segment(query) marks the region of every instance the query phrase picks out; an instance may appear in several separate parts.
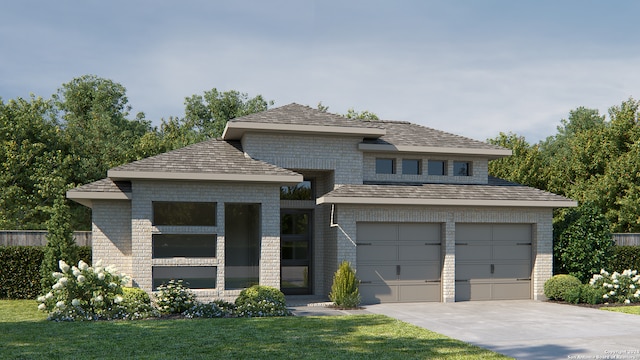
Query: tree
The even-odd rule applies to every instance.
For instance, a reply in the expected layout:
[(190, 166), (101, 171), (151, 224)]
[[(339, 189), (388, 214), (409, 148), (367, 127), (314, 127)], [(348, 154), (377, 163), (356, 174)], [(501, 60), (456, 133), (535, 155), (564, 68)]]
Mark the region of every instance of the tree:
[(507, 134), (501, 132), (497, 138), (487, 140), (489, 143), (503, 147), (512, 150), (512, 156), (492, 161), (489, 164), (489, 171), (492, 175), (503, 179), (538, 188), (546, 188), (546, 179), (539, 171), (541, 167), (542, 161), (540, 149), (538, 145), (530, 145), (526, 141), (524, 137), (511, 133)]
[(71, 216), (63, 195), (55, 199), (53, 207), (51, 209), (51, 216), (47, 223), (47, 243), (45, 248), (43, 261), (40, 268), (41, 278), (41, 282), (43, 294), (48, 292), (56, 281), (53, 277), (51, 273), (58, 271), (60, 259), (68, 264), (73, 264), (77, 262), (78, 258), (78, 253), (77, 246), (73, 238), (73, 232), (70, 221)]
[(609, 229), (611, 225), (598, 207), (591, 203), (584, 203), (580, 207), (562, 210), (554, 222), (554, 273), (569, 274), (575, 276), (584, 283), (594, 274), (605, 268), (612, 256), (614, 243)]
[(347, 112), (344, 116), (350, 119), (367, 120), (379, 120), (379, 118), (376, 114), (371, 112), (367, 110), (361, 111), (355, 111), (353, 108), (349, 108)]

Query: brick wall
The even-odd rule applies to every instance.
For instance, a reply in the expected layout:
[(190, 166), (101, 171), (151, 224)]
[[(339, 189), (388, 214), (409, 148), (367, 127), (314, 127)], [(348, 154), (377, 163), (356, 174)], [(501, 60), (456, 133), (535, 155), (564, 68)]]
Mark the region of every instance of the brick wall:
[(120, 271), (128, 275), (132, 275), (132, 258), (131, 205), (129, 201), (125, 200), (93, 200), (92, 217), (92, 258), (94, 263), (98, 260), (102, 260), (104, 265), (113, 265)]

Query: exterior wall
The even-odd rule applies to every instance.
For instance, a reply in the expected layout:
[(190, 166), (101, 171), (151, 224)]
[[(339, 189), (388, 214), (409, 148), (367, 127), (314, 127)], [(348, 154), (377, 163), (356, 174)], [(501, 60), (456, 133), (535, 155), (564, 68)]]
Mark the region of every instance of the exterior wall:
[[(221, 183), (188, 181), (132, 181), (131, 214), (129, 218), (132, 232), (132, 276), (135, 284), (149, 293), (152, 289), (152, 269), (153, 265), (173, 266), (217, 266), (216, 289), (197, 289), (193, 291), (200, 297), (206, 299), (222, 298), (231, 299), (238, 295), (241, 290), (224, 290), (225, 270), (225, 203), (261, 203), (261, 235), (260, 284), (276, 287), (280, 287), (280, 205), (278, 185)], [(204, 201), (217, 203), (216, 226), (152, 226), (152, 201)], [(196, 233), (217, 235), (216, 258), (194, 258), (152, 259), (152, 234), (175, 234)]]
[(362, 152), (358, 150), (358, 144), (362, 141), (361, 137), (314, 136), (302, 135), (284, 135), (261, 133), (247, 133), (243, 136), (242, 143), (244, 151), (254, 159), (261, 160), (284, 168), (304, 170), (324, 170), (333, 171), (335, 175), (334, 184), (362, 184), (363, 177), (362, 170)]
[[(486, 184), (488, 181), (488, 160), (476, 158), (447, 156), (412, 154), (404, 153), (406, 154), (378, 152), (372, 153), (363, 153), (363, 169), (364, 181), (375, 182), (399, 182), (434, 183), (469, 184)], [(428, 176), (427, 169), (428, 160), (446, 160), (448, 163), (447, 175), (443, 176)], [(422, 175), (410, 175), (402, 174), (402, 159), (416, 159), (421, 160)], [(395, 174), (376, 174), (376, 158), (395, 159)], [(453, 176), (453, 161), (464, 161), (471, 162), (471, 176)]]
[(114, 265), (119, 271), (128, 275), (132, 275), (132, 243), (131, 220), (131, 203), (127, 200), (93, 200), (92, 217), (92, 257), (94, 262), (101, 259), (104, 265)]
[[(338, 263), (344, 260), (350, 261), (355, 267), (357, 263), (356, 253), (357, 227), (357, 222), (416, 222), (441, 223), (443, 227), (443, 263), (441, 278), (443, 302), (455, 302), (455, 223), (528, 223), (533, 225), (532, 244), (532, 297), (536, 300), (541, 300), (545, 298), (543, 288), (544, 282), (552, 276), (552, 210), (544, 208), (494, 208), (432, 207), (384, 206), (336, 205), (334, 210), (337, 214), (336, 221), (339, 225), (337, 234), (336, 253), (336, 259)], [(329, 271), (336, 271), (335, 267)]]

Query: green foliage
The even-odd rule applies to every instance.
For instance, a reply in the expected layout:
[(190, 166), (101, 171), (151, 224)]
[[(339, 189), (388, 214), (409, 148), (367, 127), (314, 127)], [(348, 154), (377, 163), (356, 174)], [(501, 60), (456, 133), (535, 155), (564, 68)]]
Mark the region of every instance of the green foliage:
[(572, 290), (581, 287), (582, 284), (579, 279), (574, 276), (570, 275), (563, 274), (559, 274), (554, 276), (545, 282), (544, 287), (544, 293), (546, 297), (552, 300), (565, 300), (566, 293)]
[(197, 303), (189, 309), (184, 312), (185, 318), (215, 318), (230, 317), (233, 315), (236, 308), (234, 304), (221, 300), (217, 300), (209, 303)]
[(127, 314), (125, 318), (132, 319), (140, 319), (158, 316), (159, 313), (152, 305), (150, 297), (147, 292), (139, 288), (127, 287), (122, 287), (122, 296), (123, 300), (120, 305), (124, 308), (125, 313)]
[(155, 296), (155, 301), (157, 309), (163, 314), (180, 314), (189, 309), (197, 303), (195, 294), (186, 286), (182, 280), (175, 280), (171, 279), (167, 284), (160, 285), (157, 289), (158, 291)]
[(347, 118), (351, 119), (364, 120), (379, 120), (379, 118), (376, 114), (371, 112), (367, 110), (361, 111), (356, 111), (352, 108), (349, 108), (347, 112), (344, 116)]
[(59, 196), (55, 201), (52, 210), (53, 214), (47, 222), (47, 243), (44, 250), (44, 256), (40, 268), (42, 293), (46, 293), (56, 281), (50, 275), (58, 269), (58, 262), (61, 260), (67, 262), (74, 263), (78, 257), (78, 253), (77, 246), (73, 238), (73, 231), (70, 226), (70, 213), (63, 197)]
[(259, 317), (282, 316), (287, 316), (291, 314), (286, 307), (286, 302), (284, 294), (278, 289), (271, 287), (259, 285), (255, 285), (241, 291), (235, 302), (236, 308), (236, 315), (240, 317)]
[(590, 203), (586, 203), (577, 208), (565, 209), (557, 217), (554, 222), (554, 272), (570, 274), (585, 282), (595, 273), (606, 266), (608, 261), (612, 258), (614, 245), (609, 229), (610, 225), (606, 218), (599, 211), (597, 207)]
[(640, 269), (640, 246), (614, 246), (614, 254), (612, 258), (609, 262), (606, 268), (611, 269), (615, 271), (621, 272), (626, 269)]
[(336, 306), (343, 308), (357, 308), (359, 305), (361, 300), (358, 287), (359, 283), (356, 277), (355, 272), (351, 267), (350, 263), (344, 260), (334, 275), (333, 282), (329, 296)]
[(40, 274), (40, 268), (44, 254), (42, 247), (30, 246), (0, 246), (0, 299), (34, 299), (41, 293)]
[(596, 288), (588, 284), (581, 284), (580, 286), (574, 287), (569, 288), (566, 292), (564, 296), (564, 300), (568, 302), (576, 304), (580, 303), (593, 304), (591, 305), (599, 304), (604, 302), (603, 296), (606, 292), (605, 290), (600, 288)]
[(57, 280), (46, 295), (38, 297), (38, 309), (47, 312), (50, 320), (60, 321), (93, 320), (132, 319), (137, 317), (129, 313), (123, 297), (122, 285), (130, 281), (125, 274), (118, 274), (113, 267), (103, 267), (99, 261), (93, 268), (83, 261), (78, 261), (78, 266), (70, 266), (64, 261), (60, 259), (59, 264), (60, 272), (54, 272), (51, 276)]
[(616, 272), (610, 273), (603, 269), (598, 274), (594, 274), (589, 283), (590, 286), (605, 292), (602, 296), (605, 302), (622, 303), (635, 303), (640, 302), (640, 275), (638, 275), (638, 271), (629, 269), (625, 270), (621, 273)]

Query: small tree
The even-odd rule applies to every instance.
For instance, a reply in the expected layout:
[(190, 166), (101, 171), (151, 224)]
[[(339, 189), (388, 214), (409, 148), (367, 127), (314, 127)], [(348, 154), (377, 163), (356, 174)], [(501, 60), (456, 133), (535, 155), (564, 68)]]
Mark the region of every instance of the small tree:
[(607, 267), (613, 255), (614, 245), (610, 231), (610, 224), (604, 215), (600, 213), (597, 207), (590, 203), (585, 203), (577, 208), (565, 210), (554, 224), (554, 273), (569, 274), (575, 276), (583, 283), (589, 280), (592, 274), (597, 273), (602, 269)]
[(78, 254), (78, 250), (73, 237), (73, 231), (70, 224), (70, 213), (69, 208), (66, 204), (63, 195), (56, 197), (53, 205), (51, 218), (47, 222), (47, 242), (44, 253), (44, 257), (40, 269), (42, 293), (47, 293), (56, 282), (56, 279), (51, 275), (58, 270), (58, 265), (60, 260), (72, 264), (77, 261)]
[(361, 300), (358, 287), (359, 283), (355, 275), (355, 271), (351, 267), (349, 262), (343, 261), (334, 276), (331, 292), (329, 295), (330, 300), (333, 301), (336, 306), (344, 308), (357, 308), (359, 305)]

